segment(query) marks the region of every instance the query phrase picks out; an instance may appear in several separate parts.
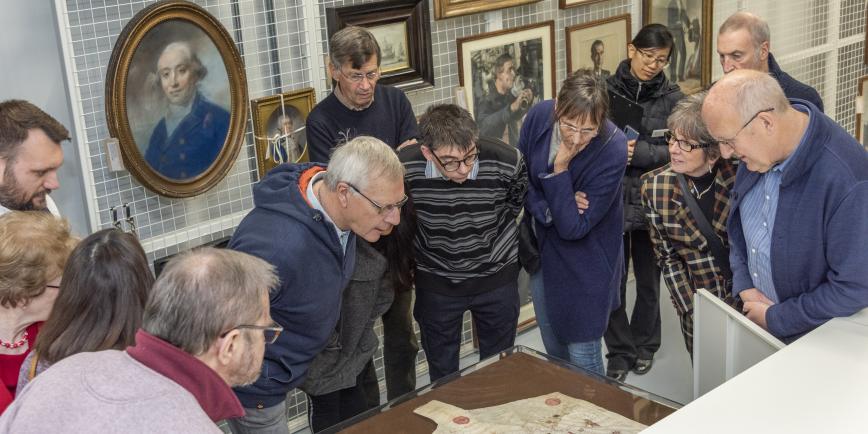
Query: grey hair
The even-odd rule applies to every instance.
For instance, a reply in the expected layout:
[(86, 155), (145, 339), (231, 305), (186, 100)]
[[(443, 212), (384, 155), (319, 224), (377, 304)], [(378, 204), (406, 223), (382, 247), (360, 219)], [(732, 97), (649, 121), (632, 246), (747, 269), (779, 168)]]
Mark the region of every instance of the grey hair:
[(709, 144), (709, 147), (702, 149), (707, 159), (715, 159), (721, 155), (719, 145), (709, 132), (701, 116), (702, 105), (709, 91), (701, 91), (685, 97), (676, 104), (667, 120), (667, 128), (674, 134), (676, 130), (686, 140), (691, 140), (701, 144)]
[(382, 59), (380, 47), (374, 35), (368, 30), (362, 27), (356, 26), (348, 26), (338, 31), (330, 38), (329, 45), (329, 58), (334, 68), (339, 68), (347, 62), (351, 62), (351, 66), (356, 69), (361, 68), (373, 55), (377, 55), (377, 66), (379, 66)]
[(718, 34), (744, 29), (748, 31), (751, 36), (755, 51), (755, 55), (759, 56), (760, 47), (765, 42), (770, 42), (770, 29), (768, 24), (765, 20), (758, 16), (748, 12), (741, 11), (735, 13), (726, 19), (719, 29)]
[(349, 183), (359, 189), (364, 189), (368, 184), (369, 180), (383, 177), (389, 179), (403, 179), (404, 173), (404, 168), (393, 149), (377, 138), (366, 136), (359, 136), (335, 148), (331, 156), (324, 179), (326, 187), (333, 191), (337, 189), (337, 183), (342, 182)]
[(772, 108), (779, 114), (786, 112), (790, 105), (778, 81), (768, 74), (752, 70), (738, 70), (726, 75), (719, 81), (717, 85), (723, 84), (726, 88), (728, 99), (732, 104), (740, 118), (740, 123), (744, 123), (758, 112), (767, 109)]
[(184, 253), (170, 261), (155, 283), (145, 308), (142, 327), (147, 332), (166, 341), (192, 355), (204, 354), (221, 334), (237, 326), (254, 324), (263, 314), (262, 299), (279, 283), (273, 266), (261, 259), (234, 250), (205, 247)]

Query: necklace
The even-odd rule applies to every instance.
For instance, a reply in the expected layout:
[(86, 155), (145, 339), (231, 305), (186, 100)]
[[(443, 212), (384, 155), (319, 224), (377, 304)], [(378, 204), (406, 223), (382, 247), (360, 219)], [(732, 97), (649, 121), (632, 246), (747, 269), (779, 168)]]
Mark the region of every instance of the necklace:
[(698, 189), (695, 182), (691, 182), (691, 184), (692, 190), (697, 199), (701, 199), (703, 195), (704, 195), (709, 192), (714, 184), (714, 182), (713, 182), (705, 189), (701, 192)]
[(26, 330), (25, 330), (23, 335), (21, 339), (19, 341), (8, 343), (1, 340), (0, 341), (0, 346), (10, 349), (15, 349), (20, 347), (26, 344), (27, 342), (28, 334)]

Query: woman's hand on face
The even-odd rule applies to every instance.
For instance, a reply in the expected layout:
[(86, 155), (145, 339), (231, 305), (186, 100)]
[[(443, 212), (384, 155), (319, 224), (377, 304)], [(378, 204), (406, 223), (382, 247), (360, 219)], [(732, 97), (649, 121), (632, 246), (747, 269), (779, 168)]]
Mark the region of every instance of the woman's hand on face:
[(627, 165), (629, 165), (630, 164), (634, 154), (636, 142), (638, 141), (635, 139), (627, 142)]
[(587, 143), (574, 143), (570, 141), (564, 141), (562, 140), (558, 149), (554, 162), (554, 173), (557, 174), (566, 171), (571, 160), (583, 149), (587, 146)]

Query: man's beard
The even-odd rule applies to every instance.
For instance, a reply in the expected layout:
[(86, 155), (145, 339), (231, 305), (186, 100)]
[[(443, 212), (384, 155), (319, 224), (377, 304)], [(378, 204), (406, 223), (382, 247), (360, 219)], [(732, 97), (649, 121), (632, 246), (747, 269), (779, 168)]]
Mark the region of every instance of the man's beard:
[[(261, 357), (257, 364), (254, 355), (252, 351), (248, 351), (244, 355), (243, 361), (241, 363), (240, 370), (233, 373), (230, 378), (229, 385), (232, 387), (237, 387), (246, 386), (254, 383), (260, 376), (263, 363)], [(244, 338), (249, 344), (253, 342), (246, 336)]]
[[(2, 186), (0, 184), (0, 205), (10, 210), (26, 211), (37, 210), (44, 211), (47, 207), (47, 202), (45, 198), (51, 190), (43, 189), (29, 197), (26, 197), (26, 193), (22, 192), (17, 181), (12, 173), (12, 169), (4, 173)], [(34, 201), (41, 197), (43, 206), (36, 206)]]

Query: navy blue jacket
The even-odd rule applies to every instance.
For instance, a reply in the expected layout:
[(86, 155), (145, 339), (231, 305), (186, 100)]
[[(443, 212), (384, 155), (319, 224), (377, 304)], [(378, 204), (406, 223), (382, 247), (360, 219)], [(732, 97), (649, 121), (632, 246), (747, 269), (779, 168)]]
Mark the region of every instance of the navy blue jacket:
[(809, 101), (817, 107), (822, 112), (824, 108), (822, 100), (818, 92), (813, 88), (805, 84), (800, 82), (782, 70), (770, 52), (767, 63), (768, 61), (769, 74), (777, 80), (784, 92), (787, 98), (792, 99), (800, 99)]
[[(600, 338), (605, 331), (610, 313), (620, 305), (619, 291), (623, 267), (623, 209), (621, 180), (624, 174), (627, 155), (626, 136), (609, 121), (602, 125), (599, 134), (570, 163), (567, 171), (548, 178), (554, 169), (547, 163), (553, 129), (554, 100), (547, 100), (534, 106), (528, 114), (521, 129), (519, 147), (527, 163), (529, 183), (526, 210), (534, 219), (543, 273), (546, 308), (556, 336), (563, 342), (582, 342)], [(574, 195), (576, 191), (584, 191), (588, 196), (590, 207), (584, 214), (579, 214)]]
[(325, 346), (335, 329), (339, 317), (342, 290), (346, 287), (353, 272), (355, 260), (355, 235), (350, 235), (345, 255), (334, 227), (326, 221), (322, 213), (310, 207), (302, 192), (308, 186), (299, 182), (304, 171), (320, 165), (306, 163), (302, 164), (283, 164), (270, 171), (263, 180), (254, 186), (254, 208), (242, 221), (231, 239), (229, 247), (261, 258), (275, 266), (280, 281), (279, 288), (270, 295), (270, 310), (272, 318), (285, 329), (274, 344), (267, 345), (260, 378), (252, 385), (236, 389), (236, 393), (245, 408), (270, 407), (284, 400), (289, 391), (302, 383), (312, 360)]
[(158, 173), (171, 179), (184, 179), (196, 177), (205, 171), (215, 160), (223, 148), (229, 127), (230, 114), (220, 106), (212, 103), (197, 92), (190, 112), (178, 125), (170, 136), (168, 137), (165, 118), (161, 119), (153, 130), (145, 156), (146, 162)]
[[(868, 306), (868, 154), (854, 138), (811, 103), (792, 99), (790, 103), (807, 105), (810, 111), (810, 120), (802, 147), (789, 163), (781, 181), (778, 205), (771, 241), (772, 277), (780, 302), (768, 308), (766, 319), (769, 330), (776, 337), (791, 341), (834, 317), (848, 316)], [(740, 214), (740, 205), (745, 195), (761, 178), (761, 174), (748, 170), (745, 165), (740, 165), (731, 195), (731, 210), (727, 227), (731, 246), (730, 259), (733, 276), (733, 294), (737, 295), (743, 290), (755, 287), (748, 271), (746, 246)]]

